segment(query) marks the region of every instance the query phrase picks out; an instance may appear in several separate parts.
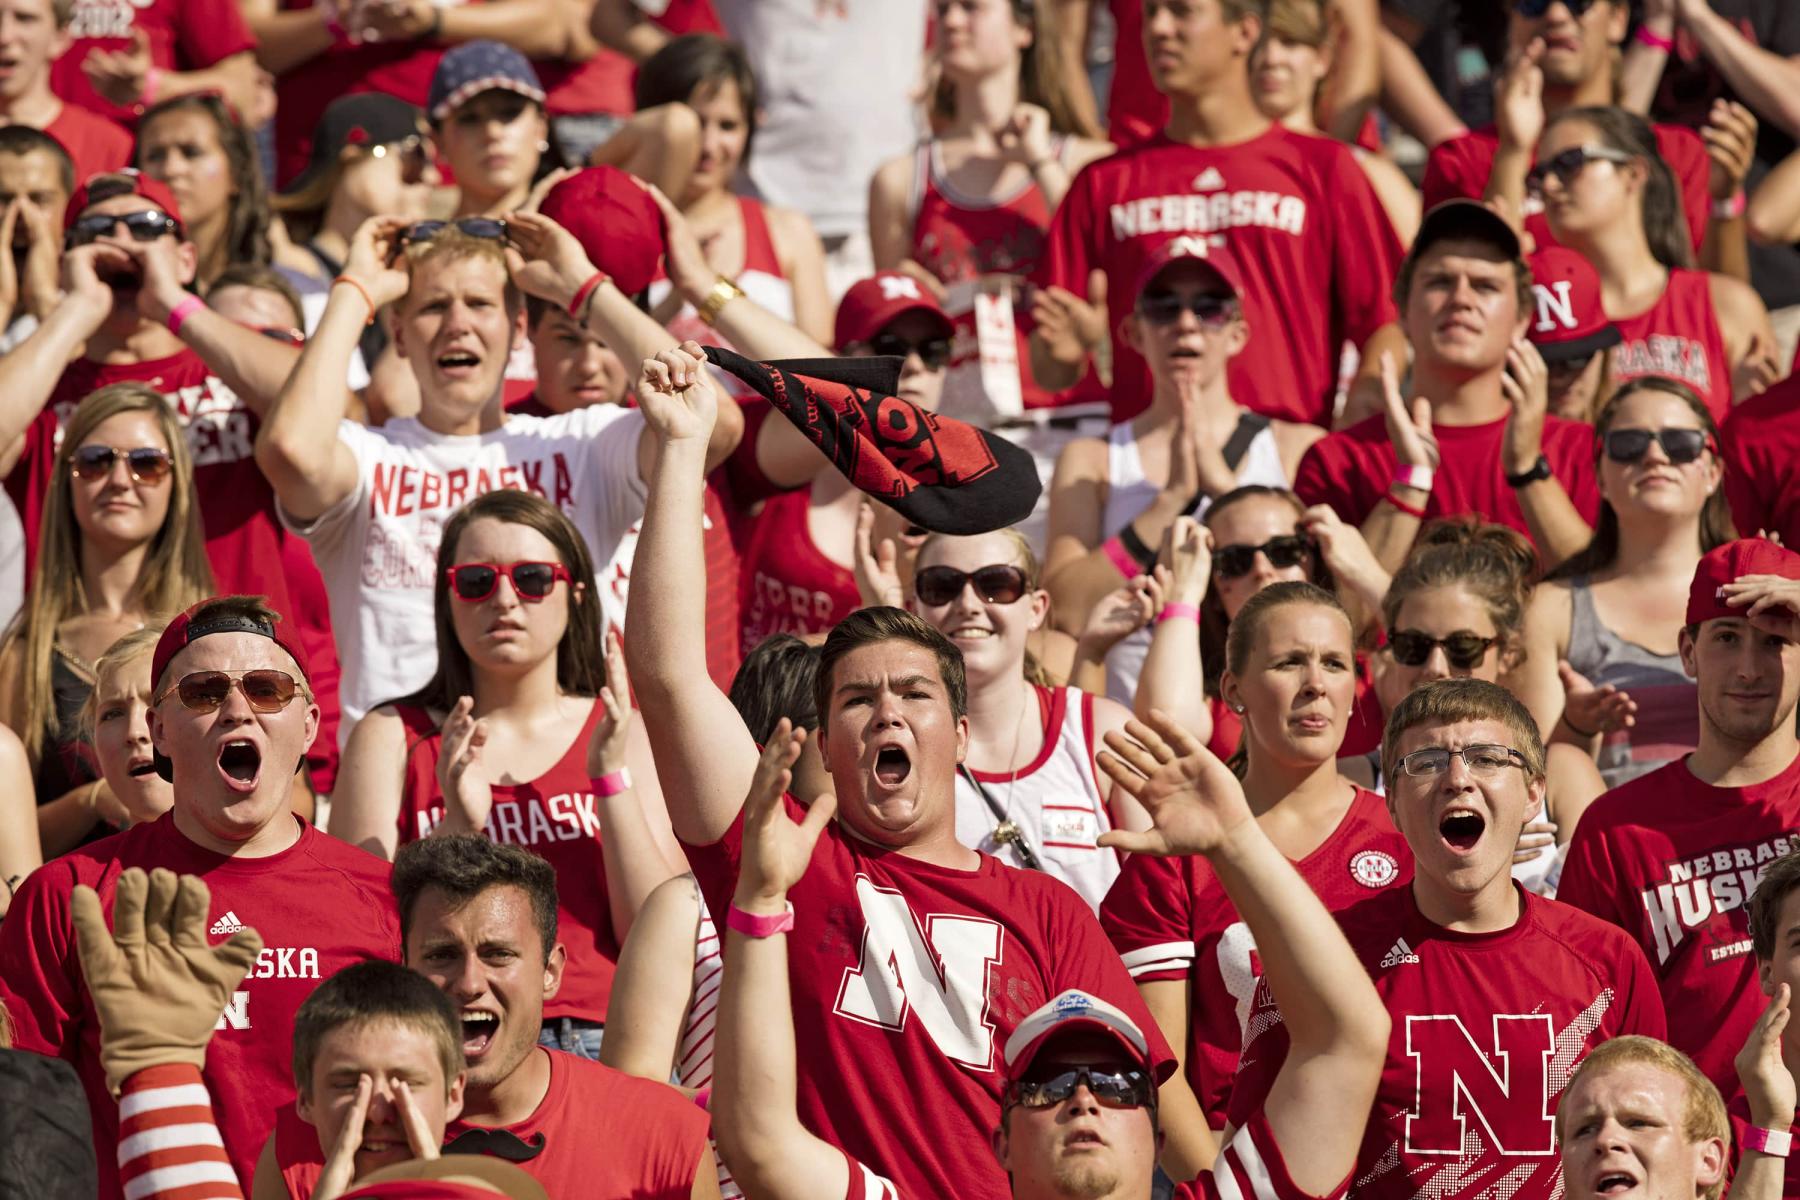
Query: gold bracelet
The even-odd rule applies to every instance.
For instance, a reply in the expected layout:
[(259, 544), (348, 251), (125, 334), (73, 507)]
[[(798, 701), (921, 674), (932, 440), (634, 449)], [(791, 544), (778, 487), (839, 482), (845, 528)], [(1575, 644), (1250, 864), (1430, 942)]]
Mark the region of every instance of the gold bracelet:
[(697, 313), (702, 322), (711, 327), (724, 306), (734, 299), (745, 295), (744, 290), (733, 280), (721, 274), (709, 292), (697, 308)]

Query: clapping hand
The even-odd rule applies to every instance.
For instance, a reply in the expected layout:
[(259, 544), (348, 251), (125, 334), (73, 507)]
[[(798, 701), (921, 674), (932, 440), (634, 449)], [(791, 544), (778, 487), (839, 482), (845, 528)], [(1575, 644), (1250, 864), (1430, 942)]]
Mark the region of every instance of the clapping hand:
[(437, 781), (448, 811), (453, 812), (466, 826), (468, 832), (481, 833), (485, 828), (492, 810), (493, 800), (490, 776), (482, 756), (488, 734), (485, 721), (472, 717), (473, 698), (466, 695), (460, 697), (443, 724), (436, 768)]
[(1786, 1131), (1795, 1121), (1796, 1084), (1782, 1054), (1782, 1036), (1790, 1018), (1791, 991), (1787, 983), (1777, 985), (1764, 1011), (1754, 1025), (1735, 1061), (1735, 1068), (1749, 1103), (1752, 1126)]

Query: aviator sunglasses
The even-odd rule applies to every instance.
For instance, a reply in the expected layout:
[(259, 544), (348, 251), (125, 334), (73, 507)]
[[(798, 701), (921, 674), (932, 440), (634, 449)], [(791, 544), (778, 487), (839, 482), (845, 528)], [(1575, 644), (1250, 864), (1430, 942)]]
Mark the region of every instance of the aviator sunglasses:
[(157, 704), (173, 692), (189, 710), (201, 713), (213, 713), (224, 704), (234, 686), (240, 690), (253, 710), (264, 713), (282, 711), (300, 690), (297, 681), (286, 672), (272, 669), (258, 669), (238, 673), (219, 671), (196, 672), (185, 676), (157, 698)]
[(126, 450), (98, 444), (78, 446), (71, 454), (69, 460), (72, 473), (82, 479), (99, 479), (109, 476), (116, 462), (122, 457), (127, 463), (134, 481), (154, 484), (163, 480), (172, 470), (172, 460), (168, 451), (153, 447), (140, 447)]
[(942, 370), (950, 360), (952, 348), (951, 339), (947, 337), (933, 337), (914, 342), (891, 333), (881, 333), (870, 339), (868, 345), (876, 355), (903, 358), (916, 351), (927, 370)]
[(1148, 1106), (1154, 1098), (1153, 1086), (1146, 1072), (1134, 1069), (1105, 1071), (1090, 1067), (1078, 1067), (1039, 1079), (1030, 1078), (1018, 1080), (1008, 1089), (1013, 1102), (1026, 1108), (1041, 1109), (1069, 1100), (1079, 1085), (1085, 1083), (1089, 1091), (1102, 1106), (1113, 1108), (1135, 1108)]
[(1192, 314), (1203, 327), (1214, 329), (1227, 325), (1238, 312), (1238, 304), (1235, 298), (1201, 293), (1184, 297), (1173, 292), (1141, 296), (1136, 306), (1138, 314), (1153, 325), (1164, 326), (1176, 323), (1184, 311)]
[(78, 218), (70, 227), (66, 236), (66, 245), (71, 248), (90, 244), (102, 237), (112, 234), (119, 225), (123, 225), (132, 240), (139, 243), (150, 243), (163, 236), (177, 234), (181, 227), (173, 217), (159, 209), (149, 209), (123, 214), (91, 214)]
[(510, 579), (513, 589), (520, 599), (529, 602), (539, 602), (549, 595), (558, 580), (573, 583), (567, 567), (560, 563), (540, 561), (518, 561), (505, 564), (474, 562), (455, 565), (447, 569), (446, 573), (450, 586), (460, 600), (472, 603), (484, 601), (496, 592), (500, 576), (504, 575)]

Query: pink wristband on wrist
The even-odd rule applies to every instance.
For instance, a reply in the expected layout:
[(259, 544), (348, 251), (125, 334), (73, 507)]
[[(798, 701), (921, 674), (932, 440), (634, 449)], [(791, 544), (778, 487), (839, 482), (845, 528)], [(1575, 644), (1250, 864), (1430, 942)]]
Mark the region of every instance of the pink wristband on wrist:
[(601, 798), (608, 798), (625, 792), (633, 786), (631, 776), (628, 769), (622, 768), (590, 780), (595, 791)]
[(795, 920), (793, 904), (788, 902), (782, 914), (769, 916), (753, 914), (740, 908), (734, 903), (729, 906), (727, 917), (727, 927), (746, 936), (759, 939), (787, 932), (793, 928)]
[(1106, 539), (1102, 545), (1102, 549), (1109, 562), (1128, 580), (1144, 573), (1143, 568), (1123, 545), (1117, 537)]
[(167, 319), (167, 327), (171, 332), (179, 336), (182, 325), (195, 312), (205, 307), (204, 301), (198, 297), (190, 294), (171, 309)]
[(153, 65), (146, 70), (145, 76), (138, 103), (146, 107), (154, 104), (156, 96), (160, 88), (162, 69)]
[(1752, 1126), (1743, 1130), (1740, 1141), (1743, 1149), (1785, 1159), (1790, 1155), (1792, 1139), (1791, 1132)]
[(1641, 44), (1653, 49), (1662, 51), (1666, 53), (1674, 51), (1675, 45), (1673, 38), (1658, 34), (1649, 29), (1647, 25), (1640, 24), (1635, 35), (1635, 40)]
[(1172, 602), (1164, 605), (1156, 619), (1158, 625), (1170, 620), (1187, 619), (1199, 622), (1201, 615), (1200, 607), (1192, 604), (1183, 602)]
[(710, 1102), (712, 1094), (712, 1089), (709, 1087), (698, 1090), (692, 1099), (695, 1105), (704, 1111), (710, 1111)]

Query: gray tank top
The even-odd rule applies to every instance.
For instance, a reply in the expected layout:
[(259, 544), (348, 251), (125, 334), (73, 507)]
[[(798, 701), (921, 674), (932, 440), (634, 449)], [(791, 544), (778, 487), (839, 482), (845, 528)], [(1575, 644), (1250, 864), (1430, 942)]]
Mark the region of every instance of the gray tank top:
[(1698, 711), (1696, 685), (1683, 672), (1679, 654), (1658, 655), (1614, 632), (1598, 618), (1587, 576), (1570, 579), (1572, 605), (1568, 659), (1571, 666), (1596, 686), (1610, 684), (1627, 693), (1638, 706), (1633, 727), (1606, 735), (1597, 761), (1602, 776), (1610, 789), (1693, 751), (1698, 741)]

